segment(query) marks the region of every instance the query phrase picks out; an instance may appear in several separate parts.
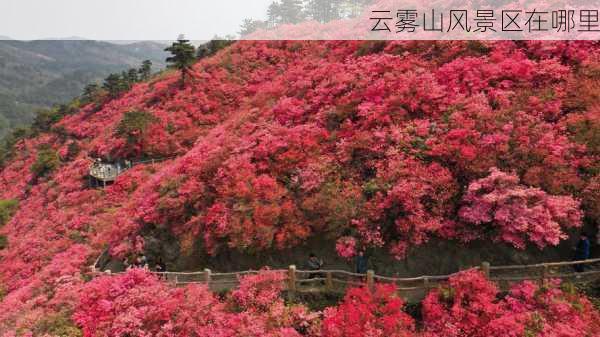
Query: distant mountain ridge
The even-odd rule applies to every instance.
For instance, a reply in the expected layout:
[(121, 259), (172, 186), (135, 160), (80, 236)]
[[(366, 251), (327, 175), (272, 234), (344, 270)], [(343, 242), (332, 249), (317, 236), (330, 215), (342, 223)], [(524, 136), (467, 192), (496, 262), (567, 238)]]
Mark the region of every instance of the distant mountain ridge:
[(12, 40), (8, 37), (0, 36), (0, 137), (13, 127), (30, 122), (36, 109), (67, 101), (80, 94), (86, 84), (100, 81), (110, 73), (122, 71), (132, 67), (138, 67), (146, 58), (153, 62), (153, 70), (157, 71), (163, 68), (166, 55), (163, 44), (155, 42), (135, 42), (127, 44), (116, 44), (107, 42), (88, 40), (46, 40), (24, 41)]

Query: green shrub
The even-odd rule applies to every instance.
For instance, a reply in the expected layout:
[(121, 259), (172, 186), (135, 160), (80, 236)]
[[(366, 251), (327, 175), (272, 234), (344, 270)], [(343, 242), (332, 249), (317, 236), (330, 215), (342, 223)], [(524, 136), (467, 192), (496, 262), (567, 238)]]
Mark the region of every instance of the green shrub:
[(388, 43), (385, 41), (374, 40), (372, 41), (367, 41), (361, 44), (357, 50), (355, 54), (356, 57), (360, 57), (369, 55), (373, 54), (377, 54), (383, 52)]
[(32, 172), (38, 177), (42, 177), (47, 175), (59, 166), (60, 162), (57, 152), (49, 147), (43, 147), (38, 152), (36, 160), (31, 168)]
[(39, 336), (45, 335), (65, 337), (80, 337), (83, 335), (81, 330), (77, 327), (71, 319), (71, 316), (68, 312), (64, 311), (57, 314), (50, 315), (45, 317), (38, 321), (34, 329), (34, 335)]
[(116, 134), (121, 137), (127, 139), (128, 143), (134, 143), (140, 140), (140, 136), (141, 138), (150, 124), (157, 122), (157, 118), (152, 114), (148, 112), (144, 111), (140, 111), (134, 110), (125, 113), (123, 117), (116, 130)]
[(0, 250), (1, 250), (5, 249), (8, 245), (8, 241), (5, 235), (0, 235)]
[(197, 50), (197, 54), (196, 55), (198, 59), (202, 59), (211, 56), (215, 54), (219, 51), (231, 45), (235, 41), (225, 39), (215, 36), (212, 40), (206, 43), (199, 46)]
[(9, 199), (5, 200), (0, 200), (0, 227), (1, 227), (7, 223), (12, 217), (16, 211), (18, 207), (18, 201), (13, 199)]

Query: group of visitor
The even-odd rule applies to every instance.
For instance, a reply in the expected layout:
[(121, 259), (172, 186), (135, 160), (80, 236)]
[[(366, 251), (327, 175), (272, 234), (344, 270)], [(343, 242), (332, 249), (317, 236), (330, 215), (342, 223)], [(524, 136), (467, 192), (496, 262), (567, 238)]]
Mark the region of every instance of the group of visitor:
[[(590, 251), (591, 247), (590, 236), (585, 232), (581, 232), (579, 241), (574, 248), (575, 252), (573, 261), (582, 261), (590, 259)], [(323, 274), (317, 272), (322, 269), (324, 264), (323, 260), (319, 258), (313, 253), (311, 253), (307, 262), (308, 271), (311, 271), (308, 278), (323, 278)], [(360, 250), (355, 259), (355, 272), (358, 274), (366, 274), (368, 269), (368, 259), (363, 250)], [(574, 265), (574, 269), (578, 272), (584, 272), (587, 266), (583, 263)], [(598, 244), (600, 245), (600, 234), (599, 234)]]
[[(129, 270), (133, 268), (142, 268), (150, 271), (150, 265), (147, 258), (144, 254), (139, 254), (131, 263), (128, 257), (123, 260), (123, 264), (126, 270)], [(167, 270), (166, 265), (160, 256), (154, 266), (153, 271), (158, 272), (166, 272)]]
[(146, 256), (142, 254), (140, 254), (132, 261), (134, 262), (130, 262), (129, 258), (125, 258), (123, 261), (123, 264), (126, 270), (129, 270), (134, 268), (138, 268), (149, 269), (149, 265)]
[[(309, 271), (310, 271), (309, 278), (321, 278), (324, 276), (317, 271), (321, 270), (324, 264), (323, 260), (317, 257), (315, 253), (310, 253), (309, 258), (306, 264)], [(358, 274), (366, 274), (368, 269), (368, 259), (364, 252), (365, 251), (360, 250), (357, 255), (355, 261), (355, 269), (354, 271)]]
[[(574, 257), (574, 261), (582, 261), (590, 258), (590, 249), (591, 245), (590, 240), (590, 236), (583, 231), (577, 244), (574, 248), (575, 252)], [(324, 265), (323, 259), (319, 258), (314, 253), (310, 253), (306, 264), (307, 268), (310, 272), (308, 278), (323, 278), (323, 275), (317, 271), (322, 269)], [(358, 274), (366, 274), (368, 270), (368, 258), (364, 251), (360, 249), (355, 259), (355, 266), (354, 271)], [(123, 262), (126, 270), (134, 268), (139, 268), (150, 269), (148, 260), (144, 254), (139, 254), (131, 264), (127, 258)], [(159, 257), (153, 269), (156, 272), (166, 272), (167, 270), (166, 265), (163, 260)], [(585, 272), (585, 264), (577, 264), (573, 266), (577, 272)]]

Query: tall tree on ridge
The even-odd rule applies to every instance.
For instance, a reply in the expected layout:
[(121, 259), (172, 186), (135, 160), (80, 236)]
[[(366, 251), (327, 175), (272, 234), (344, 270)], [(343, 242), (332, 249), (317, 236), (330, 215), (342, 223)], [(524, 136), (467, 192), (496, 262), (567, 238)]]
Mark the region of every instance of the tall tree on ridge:
[(281, 8), (279, 3), (275, 1), (269, 5), (267, 12), (267, 23), (269, 28), (271, 28), (275, 26), (279, 23), (281, 22)]
[(326, 22), (340, 18), (340, 10), (339, 6), (342, 2), (339, 0), (309, 0), (307, 6), (307, 13), (310, 17), (316, 21), (322, 22)]
[(152, 62), (149, 60), (144, 60), (141, 66), (138, 71), (140, 81), (145, 81), (149, 79), (151, 75), (152, 66)]
[(280, 6), (279, 4), (281, 16), (281, 23), (292, 24), (298, 23), (302, 21), (305, 17), (303, 10), (303, 4), (302, 0), (282, 0)]
[(164, 50), (170, 52), (173, 56), (167, 57), (166, 61), (168, 65), (168, 67), (173, 68), (180, 70), (181, 74), (181, 78), (180, 82), (182, 88), (185, 87), (186, 79), (189, 75), (190, 70), (196, 59), (195, 54), (195, 47), (189, 43), (189, 40), (185, 39), (184, 35), (180, 35), (177, 41), (170, 46)]

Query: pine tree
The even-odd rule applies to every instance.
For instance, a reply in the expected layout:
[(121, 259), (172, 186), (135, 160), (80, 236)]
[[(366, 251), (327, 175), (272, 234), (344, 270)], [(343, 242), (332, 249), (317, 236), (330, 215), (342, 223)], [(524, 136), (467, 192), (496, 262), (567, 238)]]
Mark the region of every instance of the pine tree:
[(83, 102), (86, 103), (94, 102), (98, 95), (100, 88), (98, 84), (92, 83), (94, 84), (89, 84), (84, 87), (83, 92), (81, 96)]
[(274, 2), (269, 5), (267, 12), (267, 21), (268, 27), (272, 28), (276, 25), (281, 22), (281, 7), (279, 3), (278, 2)]
[(250, 19), (246, 18), (248, 19), (245, 19), (240, 27), (240, 31), (239, 33), (242, 37), (246, 35), (250, 34), (259, 29), (264, 28), (266, 27), (267, 23), (264, 21)]
[(195, 47), (182, 35), (180, 35), (177, 41), (170, 46), (164, 49), (173, 55), (165, 59), (169, 67), (177, 69), (181, 71), (181, 84), (182, 88), (184, 87), (191, 68), (196, 59), (195, 54)]
[(115, 98), (123, 91), (127, 90), (128, 86), (123, 79), (119, 74), (111, 74), (105, 79), (102, 87), (106, 90), (111, 98)]
[(281, 23), (288, 24), (293, 24), (298, 23), (304, 19), (305, 17), (303, 10), (302, 0), (282, 0), (279, 6), (281, 15)]
[(151, 75), (152, 67), (152, 62), (149, 60), (144, 60), (141, 66), (138, 70), (139, 78), (141, 81), (145, 81), (149, 79)]
[(139, 81), (138, 76), (138, 70), (134, 68), (130, 68), (125, 74), (124, 72), (124, 78), (128, 84), (130, 86), (135, 83)]
[(339, 6), (341, 2), (340, 0), (309, 0), (307, 8), (307, 13), (310, 17), (316, 21), (322, 22), (326, 22), (337, 19), (341, 16), (340, 15)]

